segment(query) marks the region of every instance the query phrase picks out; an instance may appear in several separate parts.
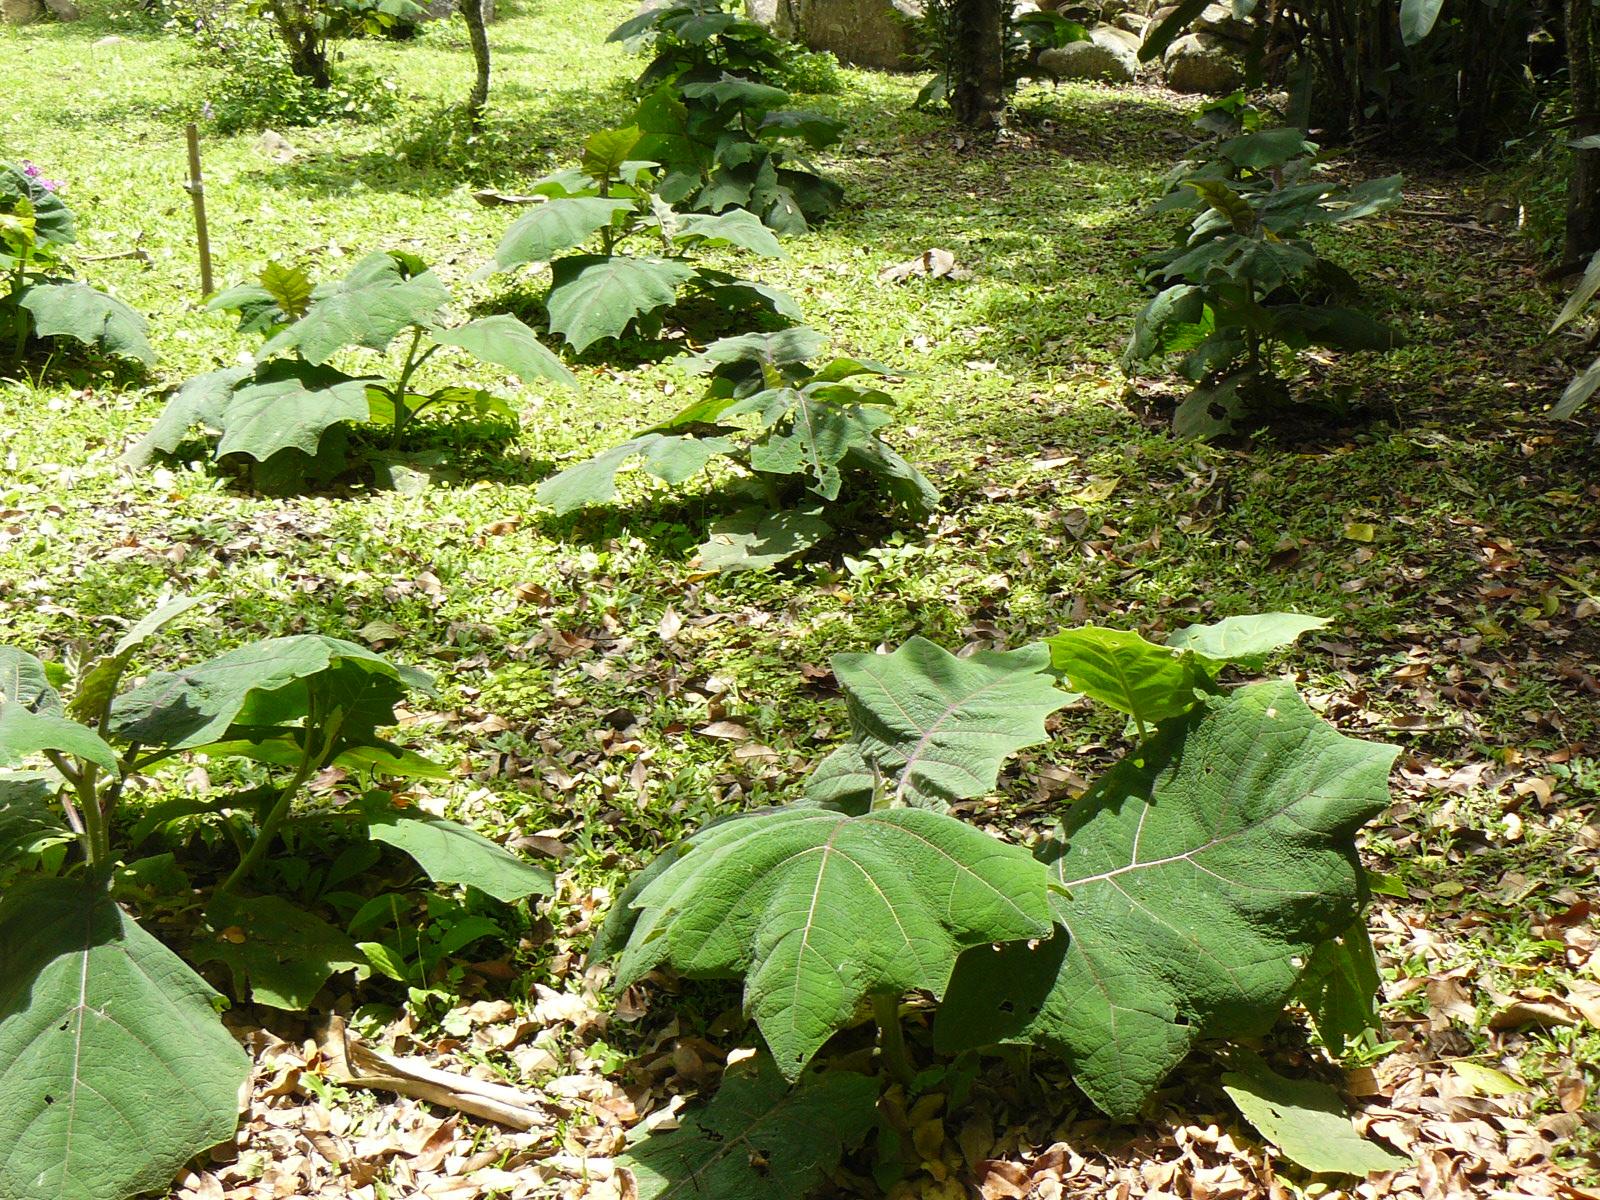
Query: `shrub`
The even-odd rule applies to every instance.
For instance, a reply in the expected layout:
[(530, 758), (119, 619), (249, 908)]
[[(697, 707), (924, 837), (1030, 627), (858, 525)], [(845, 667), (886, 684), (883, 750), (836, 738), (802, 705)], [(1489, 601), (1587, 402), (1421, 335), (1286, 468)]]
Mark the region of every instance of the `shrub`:
[(802, 327), (771, 334), (751, 334), (717, 341), (693, 361), (692, 369), (711, 377), (706, 395), (673, 417), (542, 483), (536, 498), (561, 513), (614, 498), (617, 471), (635, 457), (654, 476), (676, 487), (720, 457), (751, 478), (761, 501), (714, 521), (699, 555), (707, 570), (764, 569), (801, 553), (829, 534), (849, 509), (846, 482), (866, 482), (886, 490), (894, 502), (920, 518), (930, 514), (940, 498), (932, 483), (878, 437), (893, 399), (876, 384), (889, 370), (875, 363), (841, 357), (814, 369), (808, 363), (827, 343), (820, 334)]
[(0, 355), (20, 361), (30, 340), (70, 339), (150, 366), (156, 358), (146, 338), (146, 320), (124, 303), (73, 278), (64, 249), (77, 241), (75, 215), (58, 195), (59, 183), (45, 178), (33, 164), (12, 165), (0, 161), (0, 277), (6, 290), (0, 294)]
[(631, 122), (643, 132), (638, 154), (663, 166), (657, 193), (669, 203), (698, 211), (720, 212), (730, 208), (745, 208), (778, 232), (799, 234), (837, 209), (843, 198), (842, 188), (824, 177), (793, 146), (823, 149), (841, 137), (842, 123), (818, 112), (786, 108), (791, 98), (779, 82), (792, 75), (794, 52), (757, 23), (725, 11), (719, 0), (685, 0), (641, 13), (617, 28), (609, 39), (649, 45), (655, 56), (637, 81), (643, 97)]
[[(237, 313), (242, 331), (268, 335), (254, 366), (221, 368), (190, 380), (177, 391), (154, 428), (127, 456), (138, 465), (157, 452), (172, 453), (197, 423), (219, 432), (216, 457), (240, 456), (258, 463), (275, 463), (277, 477), (304, 476), (330, 448), (325, 437), (335, 427), (373, 424), (387, 429), (391, 448), (398, 448), (413, 423), (426, 411), (443, 407), (515, 421), (516, 413), (505, 400), (477, 388), (447, 385), (425, 392), (418, 390), (418, 373), (439, 352), (454, 349), (510, 371), (528, 383), (538, 378), (575, 387), (573, 376), (524, 323), (504, 314), (447, 325), (448, 289), (416, 255), (381, 251), (362, 260), (346, 277), (314, 288), (303, 270), (270, 264), (257, 281), (216, 295), (208, 307)], [(332, 359), (354, 349), (385, 356), (397, 339), (405, 348), (399, 368), (353, 375), (329, 365)]]
[(1196, 385), (1179, 407), (1173, 423), (1183, 436), (1210, 436), (1226, 432), (1253, 406), (1283, 391), (1277, 373), (1284, 352), (1319, 346), (1358, 350), (1386, 350), (1397, 344), (1398, 334), (1352, 304), (1361, 290), (1351, 275), (1321, 254), (1308, 236), (1310, 230), (1361, 219), (1394, 207), (1401, 199), (1402, 178), (1396, 175), (1345, 188), (1318, 171), (1314, 147), (1297, 128), (1275, 128), (1245, 133), (1221, 143), (1208, 161), (1182, 161), (1170, 177), (1170, 191), (1156, 206), (1158, 211), (1190, 211), (1196, 214), (1174, 247), (1146, 258), (1141, 274), (1156, 293), (1138, 316), (1123, 362), (1126, 370), (1181, 355), (1177, 370)]

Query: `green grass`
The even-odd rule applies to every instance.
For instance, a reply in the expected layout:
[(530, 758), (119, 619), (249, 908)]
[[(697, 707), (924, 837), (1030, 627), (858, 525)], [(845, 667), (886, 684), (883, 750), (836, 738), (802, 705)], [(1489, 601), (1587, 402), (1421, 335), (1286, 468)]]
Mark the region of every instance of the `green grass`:
[[(1347, 732), (1372, 728), (1447, 766), (1495, 756), (1538, 774), (1547, 753), (1600, 736), (1600, 709), (1563, 667), (1596, 672), (1595, 618), (1573, 615), (1600, 572), (1589, 434), (1539, 417), (1563, 371), (1542, 333), (1553, 308), (1515, 248), (1424, 216), (1375, 220), (1329, 244), (1411, 336), (1409, 347), (1380, 358), (1318, 364), (1310, 389), (1350, 401), (1350, 421), (1281, 422), (1233, 449), (1175, 442), (1114, 366), (1141, 296), (1128, 267), (1171, 232), (1142, 209), (1188, 136), (1184, 106), (1156, 92), (1028, 88), (1015, 136), (990, 149), (959, 140), (940, 118), (911, 110), (917, 80), (846, 71), (844, 92), (813, 100), (851, 125), (823, 166), (847, 186), (849, 208), (774, 263), (726, 262), (790, 291), (838, 349), (906, 370), (892, 440), (945, 490), (945, 509), (927, 528), (881, 527), (832, 544), (805, 565), (765, 575), (702, 578), (688, 557), (718, 497), (709, 483), (676, 497), (630, 482), (619, 505), (558, 520), (533, 502), (541, 478), (679, 407), (696, 382), (675, 366), (580, 362), (581, 391), (513, 390), (524, 424), (510, 443), (440, 431), (435, 444), (459, 443), (457, 477), (414, 496), (359, 487), (333, 496), (252, 498), (197, 459), (130, 474), (116, 458), (156, 418), (166, 389), (251, 347), (222, 316), (201, 312), (181, 133), (217, 83), (177, 38), (98, 15), (75, 25), (0, 30), (0, 67), (15, 80), (0, 119), (0, 157), (28, 158), (65, 181), (83, 228), (83, 272), (150, 316), (161, 364), (146, 380), (55, 362), (33, 379), (0, 382), (0, 636), (57, 658), (80, 640), (102, 647), (168, 588), (207, 597), (212, 615), (187, 621), (145, 667), (204, 656), (252, 637), (306, 631), (348, 635), (379, 619), (402, 631), (387, 653), (435, 672), (442, 693), (412, 737), (465, 770), (445, 798), (490, 830), (561, 830), (575, 887), (615, 886), (624, 872), (721, 811), (788, 797), (844, 727), (843, 704), (800, 667), (922, 633), (953, 648), (974, 639), (1017, 645), (1082, 618), (1162, 630), (1195, 618), (1289, 608), (1334, 618), (1323, 648), (1306, 648), (1289, 666)], [(463, 30), (451, 21), (406, 44), (351, 43), (348, 58), (396, 81), (401, 109), (390, 123), (281, 130), (298, 154), (283, 164), (262, 154), (254, 132), (204, 138), (207, 191), (219, 286), (282, 257), (333, 275), (375, 249), (412, 250), (478, 303), (493, 304), (493, 285), (468, 283), (516, 212), (472, 200), (485, 183), (509, 190), (569, 159), (581, 133), (622, 120), (635, 59), (600, 38), (633, 1), (526, 0), (491, 30), (496, 56), (493, 123), (466, 173), (442, 164), (439, 112), (465, 94), (471, 74)], [(1564, 818), (1514, 856), (1518, 869), (1548, 875), (1534, 905), (1595, 867)], [(1074, 709), (1050, 750), (1023, 758), (1005, 799), (1025, 802), (1046, 759), (1084, 767), (1076, 747), (1117, 732)], [(880, 284), (878, 270), (936, 245), (953, 251), (973, 278)], [(1523, 953), (1524, 927), (1501, 920), (1469, 927), (1450, 946), (1474, 964)], [(1418, 892), (1463, 870), (1448, 850), (1379, 839)], [(695, 729), (735, 714), (776, 757), (745, 758)], [(1420, 208), (1469, 213), (1472, 179), (1429, 178)], [(1431, 838), (1432, 800), (1413, 805), (1399, 829)], [(1415, 647), (1428, 659), (1426, 687), (1393, 677)], [(635, 744), (608, 735), (614, 710), (638, 717)], [(1568, 788), (1574, 813), (1594, 812), (1593, 758), (1586, 786)], [(686, 622), (670, 644), (656, 633), (669, 606)], [(1490, 837), (1508, 792), (1483, 792)], [(505, 389), (494, 371), (460, 370), (457, 379)], [(1377, 527), (1371, 544), (1346, 537), (1351, 522)], [(1385, 165), (1352, 162), (1351, 177), (1382, 174)]]

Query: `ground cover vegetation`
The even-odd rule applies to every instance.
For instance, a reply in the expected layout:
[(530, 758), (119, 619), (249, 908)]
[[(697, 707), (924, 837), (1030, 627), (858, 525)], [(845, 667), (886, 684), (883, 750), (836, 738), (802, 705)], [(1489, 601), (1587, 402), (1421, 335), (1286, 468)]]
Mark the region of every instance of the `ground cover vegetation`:
[[(1506, 168), (1406, 155), (1371, 132), (1413, 121), (1463, 131), (1477, 76), (1527, 93), (1526, 115), (1560, 110), (1565, 81), (1499, 69), (1553, 17), (1539, 5), (1233, 6), (1267, 23), (1248, 70), (1269, 88), (1310, 65), (1335, 104), (1266, 89), (1202, 107), (1158, 87), (1027, 83), (1040, 52), (1086, 40), (1089, 6), (997, 19), (992, 5), (938, 5), (953, 126), (915, 79), (836, 67), (775, 40), (728, 5), (545, 4), (493, 24), (497, 84), (458, 121), (459, 97), (486, 81), (482, 22), (426, 24), (393, 40), (385, 22), (315, 10), (331, 94), (340, 77), (391, 80), (368, 123), (289, 106), (220, 110), (239, 73), (197, 60), (161, 11), (7, 30), (0, 50), (47, 84), (0, 118), (0, 182), (11, 313), (0, 388), (0, 1196), (1585, 1196), (1597, 1183), (1600, 541), (1580, 328), (1584, 137), (1571, 149), (1525, 130)], [(202, 124), (218, 278), (245, 281), (209, 297), (198, 289), (182, 126)], [(70, 322), (29, 299), (47, 288), (96, 289)], [(1146, 49), (1216, 15), (1183, 3), (1146, 38)], [(281, 14), (231, 9), (213, 27), (268, 30)], [(1564, 237), (1560, 184), (1512, 160), (1571, 167)], [(1406, 54), (1375, 108), (1370, 63)], [(993, 60), (951, 61), (971, 22)], [(273, 110), (312, 122), (267, 135), (249, 127)], [(1177, 361), (1184, 385), (1125, 373)], [(1347, 95), (1327, 85), (1353, 61), (1363, 82)]]

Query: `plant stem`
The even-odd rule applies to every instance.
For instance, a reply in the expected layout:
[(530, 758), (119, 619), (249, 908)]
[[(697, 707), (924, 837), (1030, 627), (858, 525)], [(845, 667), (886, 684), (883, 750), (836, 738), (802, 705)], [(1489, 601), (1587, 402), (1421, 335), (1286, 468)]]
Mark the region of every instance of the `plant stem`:
[(407, 410), (406, 397), (412, 376), (423, 360), (416, 356), (424, 332), (421, 326), (416, 326), (396, 388), (392, 395), (394, 410), (392, 434), (392, 448), (398, 449), (406, 420)]
[(294, 797), (331, 751), (342, 723), (342, 715), (330, 723), (319, 752), (313, 749), (316, 729), (316, 713), (314, 708), (306, 723), (306, 745), (295, 774), (279, 795), (261, 826), (254, 841), (236, 868), (215, 891), (216, 896), (230, 891), (240, 882), (249, 876), (270, 848), (272, 841), (289, 813)]
[(908, 1086), (914, 1081), (915, 1071), (905, 1043), (899, 1012), (899, 995), (892, 993), (880, 993), (872, 997), (873, 1014), (880, 1031), (880, 1048), (883, 1061), (890, 1074), (898, 1082)]

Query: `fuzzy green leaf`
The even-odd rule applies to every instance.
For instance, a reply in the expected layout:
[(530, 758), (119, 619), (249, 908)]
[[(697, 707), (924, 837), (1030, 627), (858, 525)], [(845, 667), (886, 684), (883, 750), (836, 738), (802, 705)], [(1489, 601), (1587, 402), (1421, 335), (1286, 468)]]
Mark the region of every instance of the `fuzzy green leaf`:
[(237, 388), (253, 375), (252, 368), (245, 366), (234, 366), (205, 373), (186, 381), (169, 400), (155, 426), (125, 454), (123, 461), (134, 467), (147, 465), (156, 453), (173, 453), (186, 438), (196, 423), (212, 431), (221, 429), (227, 404)]
[(527, 383), (542, 379), (575, 388), (578, 381), (556, 355), (540, 342), (532, 329), (513, 316), (501, 314), (475, 320), (447, 331), (437, 331), (432, 335), (435, 342), (461, 348), (482, 361), (504, 367)]
[(689, 975), (718, 978), (745, 975), (745, 1007), (753, 1015), (785, 1077), (794, 1078), (833, 1032), (850, 1021), (865, 997), (921, 989), (942, 995), (958, 953), (968, 946), (1039, 936), (1050, 928), (1043, 867), (1020, 851), (942, 813), (902, 808), (853, 817), (818, 808), (799, 807), (762, 813), (707, 829), (633, 901), (641, 914), (618, 966), (619, 987), (666, 963)]
[(249, 1060), (215, 1015), (216, 994), (178, 958), (126, 916), (102, 889), (82, 879), (34, 879), (0, 895), (0, 1148), (0, 1196), (10, 1200), (113, 1200), (167, 1188), (186, 1162), (203, 1150), (233, 1137), (240, 1088), (249, 1074)]
[(205, 912), (207, 929), (196, 937), (189, 955), (195, 963), (222, 962), (232, 974), (237, 995), (268, 1006), (296, 1012), (309, 1008), (331, 975), (348, 970), (365, 971), (367, 961), (353, 941), (332, 925), (280, 898), (272, 896), (236, 897), (225, 893), (215, 898)]
[(509, 227), (495, 253), (495, 265), (502, 270), (529, 263), (547, 263), (564, 251), (582, 244), (601, 229), (611, 225), (618, 215), (634, 210), (634, 200), (611, 197), (567, 197), (553, 199), (536, 206)]
[(1009, 652), (980, 651), (963, 659), (926, 639), (915, 636), (891, 654), (850, 653), (835, 655), (831, 665), (848, 702), (853, 742), (861, 767), (851, 758), (827, 759), (810, 795), (852, 807), (870, 800), (873, 780), (882, 779), (886, 803), (942, 810), (951, 803), (993, 792), (1004, 762), (1019, 749), (1046, 741), (1045, 718), (1074, 699), (1053, 685), (1048, 651), (1040, 644)]
[(553, 890), (553, 876), (457, 822), (421, 813), (400, 812), (388, 808), (367, 810), (368, 835), (373, 839), (391, 845), (410, 855), (435, 883), (470, 885), (501, 901), (511, 903), (534, 894), (549, 895)]
[(627, 460), (636, 456), (643, 458), (642, 466), (651, 474), (674, 486), (697, 474), (713, 458), (729, 452), (733, 444), (721, 438), (703, 438), (647, 433), (616, 446), (545, 481), (536, 492), (536, 499), (562, 515), (584, 505), (606, 503), (616, 496), (615, 476)]
[(142, 316), (122, 301), (79, 282), (38, 284), (23, 288), (18, 294), (20, 306), (31, 313), (34, 334), (39, 337), (64, 336), (98, 347), (106, 352), (134, 359), (149, 367), (157, 358), (147, 339), (148, 324)]
[(1235, 616), (1205, 625), (1192, 625), (1176, 631), (1168, 637), (1167, 644), (1174, 649), (1189, 651), (1218, 663), (1239, 662), (1248, 665), (1259, 664), (1275, 651), (1293, 644), (1305, 633), (1330, 625), (1329, 619), (1292, 613), (1264, 613)]
[(810, 1075), (791, 1087), (765, 1053), (729, 1067), (713, 1100), (702, 1108), (689, 1110), (676, 1130), (651, 1134), (618, 1157), (634, 1175), (640, 1200), (805, 1200), (840, 1159), (845, 1148), (858, 1145), (873, 1126), (879, 1084), (871, 1077), (842, 1070)]
[(732, 245), (766, 257), (778, 258), (786, 255), (775, 236), (754, 214), (742, 209), (735, 209), (718, 215), (686, 214), (679, 217), (672, 239), (676, 243), (686, 245), (696, 242), (703, 242), (709, 245)]
[(1196, 704), (1195, 688), (1202, 678), (1192, 659), (1171, 648), (1150, 643), (1135, 632), (1088, 625), (1063, 632), (1047, 640), (1053, 668), (1062, 674), (1072, 687), (1148, 726), (1186, 711)]
[(674, 303), (678, 289), (694, 275), (693, 269), (675, 260), (621, 256), (581, 255), (561, 259), (552, 264), (552, 286), (546, 302), (552, 331), (563, 336), (579, 353), (597, 340), (620, 337), (636, 318)]
[(1348, 930), (1316, 947), (1296, 988), (1296, 996), (1306, 1009), (1320, 1038), (1332, 1054), (1339, 1055), (1368, 1032), (1382, 1031), (1376, 1000), (1381, 981), (1377, 960), (1364, 921), (1357, 920)]
[(351, 377), (333, 369), (291, 360), (282, 360), (261, 366), (252, 378), (235, 389), (220, 410), (221, 437), (216, 448), (217, 457), (238, 453), (262, 462), (284, 450), (296, 449), (315, 457), (324, 434), (331, 426), (344, 422), (366, 423), (370, 415), (367, 390), (370, 380)]
[(1036, 947), (983, 948), (964, 956), (935, 1027), (936, 1041), (947, 1051), (1011, 1040), (1031, 1040), (1064, 1053), (1085, 1093), (1110, 1116), (1128, 1118), (1199, 1038), (1254, 1036), (1271, 1028), (1315, 947), (1350, 926), (1364, 896), (1354, 833), (1388, 803), (1387, 775), (1397, 748), (1342, 737), (1313, 713), (1287, 683), (1264, 683), (1243, 688), (1176, 719), (1114, 768), (1069, 813), (1058, 836), (1038, 851), (1049, 865), (1057, 935)]
[(765, 569), (807, 551), (833, 530), (817, 509), (768, 511), (753, 507), (719, 518), (709, 525), (707, 541), (699, 547), (701, 565), (707, 570), (728, 572)]
[(1398, 1170), (1412, 1165), (1412, 1159), (1358, 1136), (1335, 1088), (1314, 1080), (1285, 1078), (1256, 1060), (1247, 1071), (1223, 1073), (1222, 1086), (1248, 1121), (1287, 1158), (1312, 1172), (1364, 1176), (1377, 1172)]
[(377, 252), (362, 260), (345, 278), (319, 287), (306, 315), (274, 336), (260, 351), (263, 358), (295, 348), (308, 363), (321, 364), (342, 348), (357, 346), (382, 351), (403, 330), (412, 326), (431, 326), (449, 299), (449, 292), (431, 271), (410, 272), (414, 264), (388, 252)]
[[(251, 643), (178, 673), (154, 675), (140, 686), (118, 697), (112, 707), (110, 727), (115, 736), (144, 745), (181, 749), (198, 747), (220, 740), (234, 721), (257, 725), (279, 725), (305, 717), (309, 703), (309, 688), (316, 685), (330, 704), (341, 704), (347, 713), (346, 726), (383, 723), (383, 706), (407, 687), (428, 688), (428, 676), (411, 668), (397, 667), (366, 648), (350, 642), (319, 635), (300, 635)], [(387, 681), (390, 687), (370, 688), (374, 681)]]

